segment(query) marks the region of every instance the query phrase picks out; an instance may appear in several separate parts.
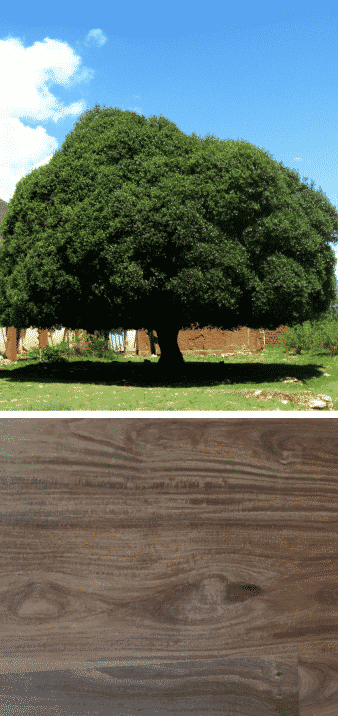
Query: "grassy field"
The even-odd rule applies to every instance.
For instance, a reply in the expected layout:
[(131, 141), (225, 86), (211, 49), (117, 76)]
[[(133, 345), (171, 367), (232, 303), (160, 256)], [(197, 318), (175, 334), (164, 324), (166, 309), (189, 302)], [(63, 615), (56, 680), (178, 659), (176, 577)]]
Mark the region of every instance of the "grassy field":
[(265, 351), (249, 355), (185, 357), (186, 366), (185, 375), (177, 382), (160, 378), (157, 358), (145, 359), (136, 357), (126, 360), (124, 356), (109, 353), (100, 358), (94, 355), (74, 355), (56, 363), (48, 356), (48, 349), (43, 351), (41, 363), (38, 356), (5, 365), (0, 362), (0, 411), (149, 411), (271, 411), (338, 410), (338, 356), (325, 351), (300, 352), (299, 344), (297, 350), (278, 344), (266, 347)]

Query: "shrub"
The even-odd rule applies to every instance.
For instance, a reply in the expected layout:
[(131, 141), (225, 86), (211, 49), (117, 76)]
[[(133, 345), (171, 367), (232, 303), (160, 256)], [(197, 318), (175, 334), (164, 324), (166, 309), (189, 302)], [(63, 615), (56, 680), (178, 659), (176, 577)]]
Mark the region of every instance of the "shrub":
[(43, 350), (43, 355), (46, 360), (50, 363), (63, 363), (68, 362), (68, 358), (64, 354), (64, 349), (61, 343), (54, 346), (47, 344)]
[(283, 344), (286, 350), (293, 350), (297, 355), (303, 350), (310, 350), (311, 346), (310, 323), (307, 321), (302, 324), (291, 327), (286, 327), (283, 331), (282, 335), (278, 341)]
[(291, 351), (297, 354), (308, 352), (320, 352), (329, 350), (331, 355), (338, 354), (338, 320), (337, 316), (329, 315), (311, 322), (307, 321), (300, 325), (285, 328), (279, 342), (284, 345), (286, 351)]
[(70, 345), (68, 350), (68, 341), (64, 341), (51, 348), (51, 346), (47, 346), (43, 350), (45, 356), (48, 360), (53, 359), (52, 356), (55, 355), (55, 350), (59, 352), (62, 356), (68, 356), (72, 355), (85, 357), (83, 356), (95, 357), (99, 359), (111, 360), (112, 361), (119, 360), (120, 356), (108, 347), (108, 342), (106, 336), (98, 331), (95, 331), (94, 334), (83, 334), (76, 336), (75, 340)]
[[(54, 346), (47, 344), (41, 352), (41, 357), (49, 362), (60, 363), (68, 361), (71, 356), (94, 357), (112, 361), (119, 360), (120, 356), (113, 351), (108, 347), (108, 343), (104, 335), (96, 331), (93, 335), (87, 334), (77, 336), (68, 349), (68, 341), (64, 341)], [(29, 356), (33, 358), (39, 358), (40, 354), (39, 347), (29, 351)]]
[(82, 354), (91, 355), (102, 359), (114, 361), (119, 360), (120, 356), (108, 347), (108, 343), (107, 336), (99, 331), (95, 331), (94, 334), (88, 334), (82, 338), (82, 344), (74, 347), (74, 352), (83, 350)]

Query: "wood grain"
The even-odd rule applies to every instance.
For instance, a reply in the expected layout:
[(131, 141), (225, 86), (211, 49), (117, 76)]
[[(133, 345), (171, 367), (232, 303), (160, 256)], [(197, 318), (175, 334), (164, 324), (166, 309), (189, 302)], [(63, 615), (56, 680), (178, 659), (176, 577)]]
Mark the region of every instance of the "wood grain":
[[(226, 418), (127, 418), (62, 418), (2, 419), (1, 424), (1, 451), (0, 674), (1, 713), (13, 713), (13, 678), (26, 685), (24, 715), (46, 713), (39, 680), (59, 679), (68, 687), (50, 686), (51, 692), (66, 694), (86, 694), (89, 713), (140, 713), (221, 715), (286, 713), (307, 716), (330, 716), (338, 713), (337, 650), (338, 561), (337, 504), (338, 438), (336, 419)], [(93, 708), (102, 698), (107, 700), (107, 711)]]

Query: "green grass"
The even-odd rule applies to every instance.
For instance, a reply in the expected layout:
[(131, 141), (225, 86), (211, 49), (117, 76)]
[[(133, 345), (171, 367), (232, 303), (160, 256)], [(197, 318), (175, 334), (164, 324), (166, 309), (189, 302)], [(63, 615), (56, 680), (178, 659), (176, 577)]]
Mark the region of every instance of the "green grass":
[(308, 399), (321, 395), (326, 396), (324, 411), (338, 408), (338, 320), (331, 329), (330, 340), (323, 330), (323, 326), (304, 327), (292, 330), (285, 344), (267, 346), (265, 352), (223, 358), (219, 356), (185, 356), (186, 368), (184, 377), (174, 380), (161, 378), (156, 359), (133, 358), (129, 360), (110, 351), (98, 350), (99, 342), (85, 354), (72, 353), (67, 355), (66, 347), (62, 344), (56, 348), (43, 350), (41, 363), (36, 350), (30, 358), (0, 367), (0, 411), (194, 411), (298, 411), (311, 410)]

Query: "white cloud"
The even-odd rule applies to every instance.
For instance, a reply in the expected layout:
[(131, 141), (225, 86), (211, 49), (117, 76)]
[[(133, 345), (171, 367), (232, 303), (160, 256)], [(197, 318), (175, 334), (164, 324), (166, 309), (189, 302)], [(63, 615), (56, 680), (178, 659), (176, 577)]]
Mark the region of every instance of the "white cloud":
[[(89, 81), (94, 75), (94, 71), (85, 67), (80, 67), (82, 60), (66, 42), (45, 38), (43, 42), (36, 42), (26, 49), (18, 38), (8, 38), (0, 41), (0, 67), (6, 67), (6, 71), (1, 76), (0, 109), (0, 198), (8, 202), (14, 194), (17, 182), (30, 171), (49, 162), (59, 143), (54, 137), (47, 134), (46, 129), (40, 124), (35, 129), (24, 125), (22, 121), (57, 121), (68, 116), (78, 117), (87, 107), (84, 101), (75, 102), (65, 107), (49, 90), (48, 85), (52, 82), (68, 88), (80, 83)], [(100, 46), (107, 41), (101, 30), (91, 30), (86, 37), (90, 40), (94, 39)]]
[(94, 39), (100, 47), (104, 45), (107, 41), (107, 37), (104, 34), (101, 29), (93, 29), (91, 30), (90, 30), (86, 37), (86, 40), (91, 41), (89, 40)]

